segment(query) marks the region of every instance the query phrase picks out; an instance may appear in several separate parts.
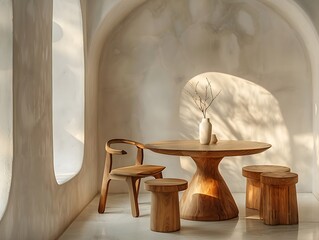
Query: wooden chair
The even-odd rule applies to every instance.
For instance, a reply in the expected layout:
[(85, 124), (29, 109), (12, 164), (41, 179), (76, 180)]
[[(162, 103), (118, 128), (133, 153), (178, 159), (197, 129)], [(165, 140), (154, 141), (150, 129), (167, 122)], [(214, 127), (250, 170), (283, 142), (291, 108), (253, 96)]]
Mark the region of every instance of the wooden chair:
[[(164, 166), (150, 165), (143, 165), (143, 154), (144, 145), (135, 141), (123, 139), (110, 139), (106, 144), (105, 148), (106, 152), (106, 156), (102, 183), (101, 190), (100, 200), (98, 210), (99, 213), (104, 213), (105, 210), (109, 184), (111, 180), (122, 180), (126, 181), (128, 185), (131, 207), (132, 217), (139, 217), (138, 196), (140, 185), (140, 179), (145, 177), (152, 176), (155, 178), (162, 178), (162, 172), (165, 168)], [(120, 155), (127, 154), (127, 151), (111, 148), (111, 144), (124, 144), (135, 145), (137, 149), (137, 157), (136, 155), (135, 165), (123, 167), (112, 169), (113, 155)]]

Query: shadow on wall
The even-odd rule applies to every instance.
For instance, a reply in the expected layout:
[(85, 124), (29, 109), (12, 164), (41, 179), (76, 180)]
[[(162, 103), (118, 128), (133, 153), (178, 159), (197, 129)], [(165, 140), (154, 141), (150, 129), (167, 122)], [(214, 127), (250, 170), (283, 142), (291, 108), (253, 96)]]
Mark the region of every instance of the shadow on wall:
[[(272, 144), (272, 148), (264, 153), (250, 156), (240, 157), (233, 157), (221, 162), (220, 169), (226, 181), (228, 178), (232, 183), (241, 182), (241, 170), (242, 166), (252, 164), (268, 164), (291, 165), (291, 157), (289, 133), (286, 126), (278, 103), (274, 96), (266, 90), (258, 85), (241, 78), (225, 74), (208, 72), (196, 76), (189, 81), (194, 84), (198, 82), (205, 81), (207, 77), (211, 82), (214, 94), (221, 90), (221, 92), (208, 111), (207, 115), (211, 120), (213, 127), (213, 132), (217, 135), (218, 139), (226, 139), (249, 140), (266, 142)], [(195, 105), (193, 100), (186, 92), (185, 86), (181, 95), (180, 110), (180, 118), (182, 126), (180, 134), (181, 138), (190, 139), (198, 139), (198, 127), (202, 114), (200, 110)], [(181, 167), (191, 175), (196, 168), (192, 159), (182, 157), (180, 161)], [(236, 183), (232, 186), (237, 189)], [(199, 92), (205, 90), (198, 88)]]

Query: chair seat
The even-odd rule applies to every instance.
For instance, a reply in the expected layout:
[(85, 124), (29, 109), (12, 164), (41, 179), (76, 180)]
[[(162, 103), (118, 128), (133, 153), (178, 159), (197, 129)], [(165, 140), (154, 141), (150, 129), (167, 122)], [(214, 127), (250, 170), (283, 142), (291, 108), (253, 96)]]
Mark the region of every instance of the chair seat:
[(136, 177), (142, 177), (149, 176), (154, 174), (159, 173), (165, 169), (165, 167), (156, 165), (134, 165), (136, 166), (131, 166), (118, 168), (111, 171), (110, 174), (113, 175), (127, 176)]
[[(101, 192), (98, 210), (99, 213), (104, 213), (106, 205), (108, 191), (111, 180), (117, 180), (126, 181), (128, 188), (131, 206), (131, 212), (133, 217), (139, 217), (138, 197), (141, 179), (147, 177), (152, 177), (156, 179), (163, 177), (162, 172), (165, 168), (164, 166), (152, 165), (143, 165), (144, 153), (145, 146), (141, 143), (132, 140), (124, 139), (112, 139), (107, 142), (105, 146), (106, 154), (105, 160), (103, 177), (101, 189)], [(136, 147), (136, 156), (134, 165), (127, 166), (113, 169), (113, 158), (121, 161), (121, 156), (128, 153), (124, 150), (115, 148), (112, 146), (110, 146), (114, 144), (126, 144), (126, 146), (130, 145)]]

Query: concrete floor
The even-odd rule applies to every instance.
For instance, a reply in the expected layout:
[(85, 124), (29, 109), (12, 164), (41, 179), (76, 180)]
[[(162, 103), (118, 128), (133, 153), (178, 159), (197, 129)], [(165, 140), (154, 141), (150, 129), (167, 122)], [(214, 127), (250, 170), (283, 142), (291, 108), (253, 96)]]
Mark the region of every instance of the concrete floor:
[(231, 220), (215, 222), (203, 222), (197, 221), (181, 220), (181, 231), (170, 233), (159, 233), (151, 231), (149, 227), (150, 213), (150, 193), (142, 193), (139, 198), (140, 213), (142, 215), (138, 218), (132, 218), (130, 211), (129, 199), (127, 194), (117, 194), (109, 195), (106, 212), (103, 214), (98, 214), (97, 209), (99, 196), (95, 197), (92, 201), (82, 212), (62, 235), (59, 239), (62, 240), (102, 239), (113, 240), (118, 239), (122, 240), (149, 239), (167, 240), (178, 239), (189, 239), (204, 240), (208, 239), (231, 240), (264, 240), (272, 239), (276, 240), (280, 239), (285, 240), (319, 240), (319, 201), (317, 201), (313, 194), (307, 193), (298, 193), (299, 225), (290, 225), (268, 226), (263, 224), (258, 218), (257, 212), (252, 210), (246, 210), (245, 205), (245, 193), (233, 193), (234, 197), (239, 209), (239, 217)]

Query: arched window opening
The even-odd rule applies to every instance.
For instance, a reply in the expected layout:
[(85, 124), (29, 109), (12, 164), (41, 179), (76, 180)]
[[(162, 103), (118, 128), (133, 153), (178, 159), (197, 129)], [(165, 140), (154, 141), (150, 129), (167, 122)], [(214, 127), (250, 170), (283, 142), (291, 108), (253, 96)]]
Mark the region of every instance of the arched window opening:
[(84, 148), (84, 57), (82, 17), (81, 10), (80, 1), (68, 0), (53, 0), (52, 47), (52, 79), (53, 125), (53, 141), (54, 169), (57, 182), (60, 184), (64, 183), (76, 175), (80, 170), (82, 165)]

